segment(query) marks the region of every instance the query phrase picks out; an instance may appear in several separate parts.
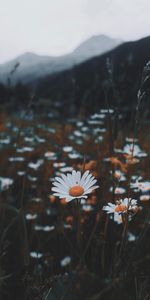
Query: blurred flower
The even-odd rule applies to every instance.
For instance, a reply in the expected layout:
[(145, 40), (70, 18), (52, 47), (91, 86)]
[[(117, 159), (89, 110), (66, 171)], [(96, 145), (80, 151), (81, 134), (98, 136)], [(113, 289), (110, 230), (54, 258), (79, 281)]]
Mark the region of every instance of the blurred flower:
[(67, 256), (66, 257), (62, 259), (60, 263), (62, 267), (65, 267), (71, 263), (71, 257)]
[(150, 195), (146, 194), (144, 194), (140, 196), (140, 201), (141, 201), (145, 202), (150, 200)]
[[(132, 158), (135, 157), (141, 158), (142, 157), (146, 157), (147, 155), (144, 151), (143, 152), (137, 144), (133, 144), (133, 143), (131, 144), (126, 144), (123, 149), (123, 153), (128, 155), (128, 156)], [(135, 163), (139, 161), (138, 160), (136, 161), (137, 160), (133, 160), (132, 164), (135, 161)], [(130, 162), (130, 159), (129, 160)], [(131, 160), (132, 162), (132, 159)]]
[(30, 255), (32, 258), (39, 259), (44, 255), (42, 253), (36, 252), (32, 251), (34, 252), (30, 252)]
[(50, 194), (49, 199), (51, 203), (55, 203), (56, 199), (56, 197), (52, 195), (51, 196)]
[(120, 168), (123, 173), (126, 173), (127, 172), (127, 168), (126, 164), (122, 162), (116, 157), (110, 157), (109, 156), (108, 161), (110, 161), (113, 166), (118, 167)]
[[(108, 203), (109, 204), (105, 206), (104, 205), (103, 210), (107, 212), (107, 214), (114, 214), (114, 221), (118, 222), (116, 223), (121, 223), (120, 215), (126, 214), (127, 212), (129, 213), (136, 213), (138, 209), (137, 202), (137, 200), (129, 198), (125, 198), (118, 201), (116, 201), (116, 204)], [(131, 218), (131, 214), (130, 215)]]
[(64, 146), (63, 149), (64, 152), (71, 152), (73, 149), (73, 147), (71, 146)]
[(133, 234), (130, 232), (129, 231), (127, 237), (129, 242), (133, 242), (136, 241), (137, 237)]
[(125, 155), (127, 165), (133, 165), (139, 163), (140, 160), (132, 156), (133, 155), (124, 154), (124, 157)]
[(13, 179), (9, 178), (0, 177), (0, 191), (3, 191), (8, 189), (10, 185), (12, 185), (14, 181)]
[(150, 191), (150, 182), (148, 181), (143, 182), (138, 180), (140, 179), (138, 179), (134, 182), (136, 183), (131, 183), (130, 186), (132, 189), (136, 189), (138, 191), (143, 191), (141, 192)]
[(125, 175), (124, 174), (124, 173), (119, 170), (115, 170), (114, 174), (111, 170), (110, 172), (114, 177), (116, 179), (119, 181), (125, 181), (126, 179)]
[(37, 218), (37, 214), (33, 214), (27, 213), (25, 216), (26, 220), (30, 220), (28, 221), (32, 220), (35, 220)]
[(67, 203), (68, 202), (74, 199), (87, 198), (87, 194), (91, 193), (94, 190), (100, 186), (94, 185), (97, 181), (88, 170), (82, 176), (80, 171), (77, 171), (73, 170), (71, 174), (68, 173), (67, 175), (61, 174), (61, 177), (56, 177), (54, 182), (53, 183), (54, 187), (52, 187), (52, 191), (54, 191), (54, 195), (59, 197), (60, 199), (65, 198)]
[[(121, 187), (116, 187), (114, 191), (114, 192), (116, 195), (125, 193), (126, 192), (125, 188)], [(110, 192), (113, 192), (113, 187), (110, 187)]]
[(65, 198), (61, 198), (60, 202), (62, 205), (66, 205), (67, 203)]
[(96, 195), (91, 195), (89, 199), (87, 200), (87, 204), (94, 205), (96, 204)]
[(72, 225), (73, 223), (73, 216), (70, 215), (66, 217), (66, 222)]

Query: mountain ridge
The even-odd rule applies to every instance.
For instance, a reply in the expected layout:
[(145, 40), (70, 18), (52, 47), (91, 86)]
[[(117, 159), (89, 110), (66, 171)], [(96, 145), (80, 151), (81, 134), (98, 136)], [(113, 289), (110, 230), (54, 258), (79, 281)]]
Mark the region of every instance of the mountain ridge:
[[(89, 113), (92, 109), (94, 111), (102, 107), (106, 106), (106, 101), (109, 102), (110, 107), (129, 107), (130, 109), (134, 109), (137, 101), (137, 94), (140, 87), (140, 83), (142, 79), (142, 73), (145, 66), (150, 60), (150, 36), (133, 42), (127, 42), (104, 54), (93, 58), (78, 65), (69, 70), (64, 71), (58, 74), (54, 74), (43, 79), (36, 83), (38, 97), (44, 99), (50, 99), (52, 103), (60, 102), (61, 106), (61, 113), (64, 109), (64, 113), (70, 107), (73, 101), (75, 110), (81, 111), (84, 106), (85, 111)], [(145, 94), (145, 99), (141, 105), (146, 106), (145, 112), (150, 110), (150, 91), (147, 96)], [(150, 88), (146, 86), (146, 90)]]
[[(40, 55), (31, 52), (27, 52), (21, 55), (16, 58), (5, 63), (0, 65), (0, 82), (6, 84), (9, 77), (13, 77), (11, 79), (11, 83), (14, 84), (19, 81), (23, 83), (28, 83), (32, 78), (32, 80), (49, 75), (56, 72), (71, 68), (74, 66), (95, 56), (100, 55), (114, 48), (120, 44), (121, 40), (111, 38), (107, 36), (103, 35), (98, 35), (90, 38), (86, 40), (74, 49), (71, 53), (59, 56), (50, 56)], [(17, 67), (15, 71), (12, 76), (10, 76), (12, 70), (17, 63)]]

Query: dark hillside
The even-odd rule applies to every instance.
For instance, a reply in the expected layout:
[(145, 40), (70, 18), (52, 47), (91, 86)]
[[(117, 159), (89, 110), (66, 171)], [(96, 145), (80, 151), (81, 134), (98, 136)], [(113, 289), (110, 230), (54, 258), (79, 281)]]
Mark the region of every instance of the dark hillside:
[[(79, 113), (91, 113), (102, 107), (106, 107), (108, 105), (118, 109), (121, 108), (128, 111), (129, 110), (135, 109), (135, 104), (137, 100), (137, 94), (141, 81), (143, 68), (150, 59), (150, 37), (148, 37), (137, 41), (125, 43), (110, 51), (103, 55), (98, 56), (68, 70), (61, 72), (32, 81), (26, 85), (19, 83), (15, 86), (11, 86), (9, 82), (7, 86), (0, 84), (0, 104), (7, 110), (9, 107), (9, 111), (27, 108), (32, 101), (32, 108), (41, 113), (41, 109), (46, 112), (54, 108), (63, 115), (73, 115)], [(147, 93), (143, 102), (145, 114), (149, 111), (150, 103)]]
[(52, 102), (60, 101), (65, 110), (68, 108), (68, 104), (72, 104), (78, 110), (84, 106), (87, 112), (92, 109), (93, 110), (105, 105), (105, 96), (107, 92), (109, 103), (111, 98), (111, 104), (117, 106), (130, 107), (134, 106), (137, 96), (137, 92), (140, 84), (143, 68), (150, 59), (150, 37), (148, 37), (135, 42), (129, 42), (122, 45), (104, 55), (96, 57), (77, 66), (67, 71), (54, 75), (48, 77), (38, 81), (37, 88), (37, 94), (39, 97), (50, 98)]

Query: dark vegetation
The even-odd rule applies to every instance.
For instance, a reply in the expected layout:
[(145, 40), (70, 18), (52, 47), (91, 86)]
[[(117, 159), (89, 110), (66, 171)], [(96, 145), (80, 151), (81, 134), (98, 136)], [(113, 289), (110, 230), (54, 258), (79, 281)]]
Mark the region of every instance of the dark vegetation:
[[(94, 58), (70, 70), (33, 82), (26, 86), (19, 83), (14, 86), (11, 85), (11, 76), (7, 86), (0, 84), (0, 98), (1, 112), (0, 135), (1, 140), (0, 203), (0, 299), (11, 300), (150, 300), (150, 202), (149, 170), (150, 160), (149, 154), (150, 142), (149, 130), (150, 88), (150, 66), (148, 62), (150, 58), (150, 38), (146, 38), (139, 41), (127, 43), (102, 56)], [(97, 178), (100, 188), (89, 195), (87, 202), (81, 205), (79, 211), (75, 201), (67, 204), (65, 200), (54, 197), (51, 191), (52, 179), (61, 172), (63, 167), (79, 170), (89, 170)], [(130, 222), (118, 224), (101, 209), (109, 202), (114, 203), (125, 197), (137, 198), (139, 210)], [(80, 224), (81, 240), (79, 246), (77, 232), (77, 220), (80, 212)], [(70, 257), (71, 261), (63, 266), (61, 262), (65, 257)], [(138, 181), (143, 184), (144, 188), (132, 188)], [(65, 146), (72, 146), (71, 153), (63, 151)], [(2, 184), (8, 178), (13, 181)]]
[[(1, 107), (12, 110), (12, 109), (16, 110), (24, 108), (30, 103), (35, 111), (40, 112), (45, 109), (55, 107), (61, 110), (61, 114), (68, 115), (83, 112), (87, 114), (92, 112), (106, 105), (106, 92), (109, 99), (109, 104), (118, 109), (122, 108), (126, 111), (135, 107), (137, 92), (141, 79), (141, 74), (144, 66), (150, 58), (150, 38), (148, 37), (138, 41), (126, 43), (107, 53), (101, 56), (96, 57), (81, 64), (69, 70), (52, 75), (30, 83), (27, 85), (23, 85), (19, 82), (15, 87), (11, 86), (11, 77), (9, 80), (7, 86), (0, 84), (0, 101)], [(150, 101), (146, 98), (145, 105), (145, 114), (147, 114), (150, 106)], [(110, 80), (108, 80), (108, 72), (111, 72), (110, 76)]]

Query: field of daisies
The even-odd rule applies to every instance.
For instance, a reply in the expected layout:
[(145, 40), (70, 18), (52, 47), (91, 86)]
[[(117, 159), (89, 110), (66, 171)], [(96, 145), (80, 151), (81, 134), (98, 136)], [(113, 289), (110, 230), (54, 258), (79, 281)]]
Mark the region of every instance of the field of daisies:
[(88, 116), (79, 115), (59, 121), (52, 112), (39, 117), (26, 114), (21, 116), (1, 114), (0, 133), (0, 264), (0, 291), (1, 299), (20, 300), (116, 300), (150, 300), (150, 170), (150, 158), (149, 154), (150, 144), (150, 122), (141, 118), (140, 113), (136, 114), (136, 108), (134, 118), (128, 120), (123, 111), (117, 114), (113, 108), (109, 109), (104, 108)]

